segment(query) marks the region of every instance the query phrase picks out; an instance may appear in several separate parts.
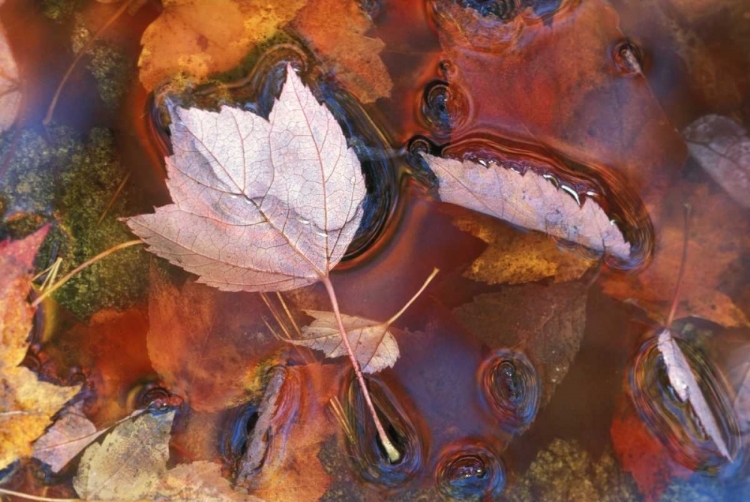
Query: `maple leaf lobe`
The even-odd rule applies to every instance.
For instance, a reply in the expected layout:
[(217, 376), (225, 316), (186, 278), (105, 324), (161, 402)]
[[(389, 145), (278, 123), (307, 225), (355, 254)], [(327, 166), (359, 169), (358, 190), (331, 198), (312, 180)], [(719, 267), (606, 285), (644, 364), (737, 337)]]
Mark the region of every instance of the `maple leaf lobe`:
[(318, 102), (289, 65), (286, 81), (267, 121), (251, 112), (225, 107), (218, 112), (176, 108), (170, 111), (173, 122), (171, 126), (174, 154), (167, 159), (168, 185), (174, 204), (158, 208), (155, 213), (126, 219), (130, 228), (149, 245), (151, 251), (199, 276), (199, 281), (228, 291), (283, 291), (311, 284), (323, 278), (339, 262), (357, 230), (362, 216), (361, 206), (366, 190), (359, 162), (331, 112)]

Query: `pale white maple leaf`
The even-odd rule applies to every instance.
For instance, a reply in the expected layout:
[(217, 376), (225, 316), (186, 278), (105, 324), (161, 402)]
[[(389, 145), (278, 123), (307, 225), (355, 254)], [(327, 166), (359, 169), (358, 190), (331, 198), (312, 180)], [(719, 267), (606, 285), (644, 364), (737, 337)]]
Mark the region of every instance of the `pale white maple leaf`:
[(621, 231), (596, 202), (590, 199), (580, 205), (569, 195), (536, 173), (530, 171), (523, 174), (496, 164), (488, 167), (468, 160), (462, 161), (422, 154), (439, 181), (439, 194), (443, 201), (493, 216), (524, 228), (540, 231), (594, 250), (605, 252), (624, 260), (630, 258), (631, 246), (625, 239)]
[(328, 277), (329, 271), (340, 261), (357, 230), (362, 216), (361, 205), (366, 193), (360, 164), (332, 114), (303, 84), (289, 65), (284, 87), (267, 120), (250, 112), (225, 106), (218, 112), (176, 108), (171, 110), (173, 155), (167, 159), (168, 187), (174, 203), (157, 209), (155, 213), (126, 219), (130, 228), (149, 245), (150, 250), (199, 277), (199, 281), (228, 291), (283, 291), (311, 284)]
[(659, 333), (657, 347), (663, 358), (670, 384), (674, 389), (681, 401), (690, 404), (706, 433), (714, 443), (721, 454), (730, 461), (732, 458), (715, 417), (697, 381), (689, 362), (676, 342), (669, 329), (664, 329)]

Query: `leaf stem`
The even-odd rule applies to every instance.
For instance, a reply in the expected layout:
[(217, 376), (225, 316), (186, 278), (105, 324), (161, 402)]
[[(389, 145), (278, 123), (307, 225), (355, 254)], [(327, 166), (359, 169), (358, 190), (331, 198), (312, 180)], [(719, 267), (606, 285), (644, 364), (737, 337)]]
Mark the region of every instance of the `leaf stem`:
[(52, 498), (36, 496), (6, 489), (0, 488), (0, 494), (2, 494), (16, 497), (29, 500), (45, 502), (80, 502), (80, 499), (72, 499)]
[(36, 307), (47, 297), (53, 293), (63, 285), (70, 279), (89, 266), (117, 251), (129, 247), (144, 243), (139, 239), (125, 242), (112, 247), (97, 255), (78, 266), (41, 294), (32, 302), (31, 306)]
[(46, 127), (52, 120), (56, 106), (62, 91), (76, 66), (93, 45), (99, 38), (101, 34), (109, 28), (134, 2), (134, 0), (124, 1), (120, 8), (98, 29), (78, 52), (58, 85), (54, 96), (49, 106), (46, 114), (42, 122)]
[(683, 247), (681, 261), (674, 293), (665, 328), (670, 329), (672, 323), (679, 303), (679, 296), (681, 289), (687, 261), (689, 240), (691, 205), (686, 203), (684, 206), (684, 228)]
[(398, 319), (422, 293), (434, 278), (439, 272), (439, 268), (434, 268), (432, 272), (425, 281), (421, 287), (403, 307), (393, 316), (387, 321), (387, 324), (390, 325)]
[(322, 278), (322, 282), (325, 286), (332, 305), (342, 339), (355, 372), (357, 379), (362, 391), (364, 398), (373, 420), (381, 443), (386, 452), (390, 462), (395, 463), (401, 459), (401, 455), (387, 435), (379, 419), (364, 378), (362, 371), (349, 341), (341, 316), (335, 291), (329, 277), (326, 276)]

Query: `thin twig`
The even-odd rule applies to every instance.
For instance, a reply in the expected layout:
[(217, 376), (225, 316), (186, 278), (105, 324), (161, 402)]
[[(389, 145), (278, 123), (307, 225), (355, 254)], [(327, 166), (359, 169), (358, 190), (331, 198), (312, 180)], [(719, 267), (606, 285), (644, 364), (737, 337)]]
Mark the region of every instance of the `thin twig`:
[(97, 221), (97, 225), (101, 223), (104, 219), (111, 208), (114, 204), (117, 198), (125, 186), (127, 182), (131, 176), (132, 172), (130, 170), (118, 186), (107, 205), (103, 211), (101, 215)]
[(81, 502), (81, 499), (72, 499), (52, 498), (36, 496), (32, 495), (5, 489), (0, 488), (0, 494), (8, 495), (24, 499), (43, 502)]
[(46, 114), (42, 122), (45, 127), (52, 121), (55, 108), (60, 97), (62, 91), (76, 66), (97, 40), (102, 33), (107, 29), (133, 4), (135, 0), (130, 0), (123, 3), (121, 7), (95, 32), (79, 51), (60, 82), (57, 88), (54, 96), (49, 106)]
[(53, 293), (63, 285), (70, 279), (89, 266), (117, 251), (122, 249), (144, 243), (140, 240), (132, 240), (117, 245), (97, 255), (83, 263), (77, 267), (44, 292), (31, 303), (32, 307), (36, 307), (47, 297)]
[(387, 321), (387, 324), (390, 325), (398, 319), (422, 293), (434, 278), (439, 272), (439, 268), (434, 268), (432, 272), (425, 281), (421, 288), (416, 292), (413, 296), (398, 312)]
[(335, 291), (329, 277), (325, 276), (321, 280), (325, 286), (333, 308), (334, 313), (342, 339), (355, 372), (356, 377), (361, 388), (366, 403), (372, 418), (382, 445), (386, 452), (390, 462), (395, 463), (401, 459), (401, 454), (395, 447), (386, 433), (378, 416), (365, 381), (362, 371), (349, 341), (341, 316)]
[(669, 329), (673, 321), (677, 308), (685, 270), (687, 261), (689, 240), (691, 207), (690, 204), (684, 204), (684, 227), (683, 248), (680, 266), (675, 290), (665, 328)]
[(285, 302), (280, 292), (275, 292), (282, 306), (296, 333), (298, 337), (301, 337), (301, 331)]

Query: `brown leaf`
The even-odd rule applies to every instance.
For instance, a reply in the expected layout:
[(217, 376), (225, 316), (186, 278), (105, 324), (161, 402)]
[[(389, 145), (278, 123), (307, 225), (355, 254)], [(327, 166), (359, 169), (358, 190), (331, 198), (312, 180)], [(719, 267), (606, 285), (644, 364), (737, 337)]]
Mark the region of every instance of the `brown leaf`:
[(467, 327), (469, 331), (492, 348), (513, 347), (524, 352), (534, 364), (539, 373), (542, 386), (542, 404), (548, 402), (557, 386), (563, 379), (577, 353), (584, 335), (588, 286), (580, 281), (549, 285), (528, 284), (504, 287), (500, 292), (478, 295), (474, 300), (455, 309), (454, 314)]
[(593, 199), (588, 199), (581, 205), (565, 191), (556, 187), (549, 181), (531, 171), (521, 174), (507, 166), (492, 163), (489, 167), (470, 161), (462, 161), (423, 155), (438, 178), (440, 186), (440, 197), (444, 201), (499, 218), (524, 228), (545, 232), (553, 236), (625, 259), (630, 257), (630, 244), (626, 242), (620, 230)]
[(359, 226), (362, 214), (360, 206), (365, 194), (364, 181), (358, 160), (331, 113), (319, 103), (289, 65), (285, 86), (267, 121), (250, 112), (224, 107), (220, 113), (179, 109), (172, 111), (172, 141), (175, 154), (167, 160), (168, 186), (175, 204), (156, 209), (156, 214), (128, 218), (128, 226), (150, 246), (151, 251), (198, 275), (201, 282), (229, 291), (279, 291), (297, 288), (323, 279), (340, 260)]
[(80, 390), (80, 386), (72, 387), (62, 387), (46, 382), (39, 381), (37, 375), (27, 368), (19, 365), (25, 357), (29, 343), (27, 339), (31, 326), (31, 317), (34, 311), (26, 300), (31, 284), (29, 272), (36, 252), (47, 232), (47, 227), (20, 241), (0, 243), (0, 331), (0, 410), (0, 471), (20, 457), (31, 455), (32, 451), (31, 443), (42, 434), (51, 421), (51, 417)]
[(141, 82), (147, 90), (151, 90), (181, 71), (202, 81), (210, 74), (228, 70), (238, 65), (256, 44), (274, 34), (279, 27), (294, 17), (295, 13), (305, 4), (307, 0), (291, 0), (283, 2), (268, 2), (257, 0), (216, 0), (209, 2), (198, 0), (165, 0), (163, 13), (144, 32), (141, 41), (143, 48), (139, 61)]
[(237, 483), (264, 499), (300, 502), (319, 499), (327, 492), (330, 482), (330, 476), (325, 470), (319, 454), (323, 443), (333, 437), (340, 425), (336, 423), (327, 409), (331, 400), (337, 395), (342, 372), (347, 369), (344, 365), (312, 363), (304, 365), (274, 369), (259, 411), (260, 415), (252, 434), (248, 439), (248, 448), (238, 470)]
[(750, 191), (750, 138), (744, 128), (729, 118), (717, 115), (707, 115), (691, 123), (683, 132), (687, 142), (690, 153), (710, 176), (731, 195), (735, 202), (746, 208), (750, 208), (750, 199), (748, 195)]
[(273, 354), (282, 344), (265, 329), (262, 319), (267, 313), (258, 295), (221, 293), (212, 288), (189, 281), (179, 289), (170, 283), (163, 273), (152, 267), (149, 309), (150, 328), (148, 334), (148, 352), (154, 368), (173, 392), (185, 398), (194, 409), (204, 411), (224, 409), (242, 402), (250, 392), (259, 390), (259, 363)]
[(390, 96), (393, 83), (380, 55), (385, 45), (380, 39), (368, 37), (364, 34), (373, 26), (368, 15), (364, 13), (358, 3), (347, 0), (309, 0), (305, 6), (289, 24), (289, 29), (306, 41), (314, 53), (332, 70), (336, 77), (360, 102), (370, 103), (380, 98), (386, 98)]
[(693, 209), (691, 217), (688, 257), (680, 301), (675, 318), (695, 316), (710, 320), (726, 327), (748, 326), (747, 312), (739, 308), (725, 291), (732, 290), (732, 280), (738, 280), (744, 289), (743, 279), (734, 272), (737, 262), (750, 251), (750, 219), (744, 217), (737, 205), (723, 193), (714, 193), (704, 184), (682, 181), (665, 194), (658, 212), (654, 214), (657, 240), (653, 261), (647, 269), (636, 275), (625, 275), (605, 270), (602, 277), (604, 291), (615, 298), (632, 302), (644, 309), (654, 319), (661, 320), (669, 310), (680, 265), (685, 228), (684, 219), (684, 204), (689, 203)]
[(519, 284), (553, 278), (555, 282), (565, 282), (578, 279), (597, 261), (573, 250), (562, 250), (553, 239), (539, 232), (521, 232), (500, 221), (487, 217), (459, 219), (456, 224), (459, 228), (470, 233), (490, 245), (471, 265), (463, 275), (467, 278), (492, 284)]

